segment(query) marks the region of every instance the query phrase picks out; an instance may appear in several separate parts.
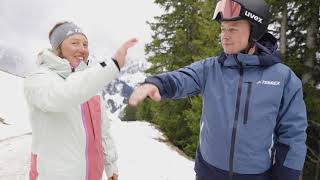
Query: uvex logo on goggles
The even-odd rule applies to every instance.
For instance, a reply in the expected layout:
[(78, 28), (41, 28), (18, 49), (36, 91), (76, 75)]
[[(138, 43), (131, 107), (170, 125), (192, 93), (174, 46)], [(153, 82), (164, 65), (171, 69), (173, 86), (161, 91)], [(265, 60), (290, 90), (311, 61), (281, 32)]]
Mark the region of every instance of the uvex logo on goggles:
[(247, 16), (247, 17), (256, 21), (262, 24), (263, 19), (260, 17), (246, 10), (245, 12), (245, 16)]

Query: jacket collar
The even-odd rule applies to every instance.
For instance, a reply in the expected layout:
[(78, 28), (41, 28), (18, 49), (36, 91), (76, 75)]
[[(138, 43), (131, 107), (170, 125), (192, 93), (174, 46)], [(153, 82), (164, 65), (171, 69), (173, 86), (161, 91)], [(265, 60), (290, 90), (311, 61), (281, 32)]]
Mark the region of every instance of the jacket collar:
[(277, 41), (274, 36), (268, 33), (266, 33), (256, 44), (256, 49), (257, 47), (256, 53), (252, 55), (242, 53), (234, 54), (229, 55), (223, 52), (219, 55), (218, 60), (222, 65), (227, 66), (238, 66), (240, 62), (244, 67), (255, 66), (271, 66), (277, 63), (280, 63), (281, 61), (279, 53), (277, 51)]
[[(45, 49), (38, 54), (37, 64), (41, 67), (46, 67), (52, 71), (56, 73), (60, 76), (65, 79), (73, 72), (72, 70), (72, 66), (70, 64), (67, 60), (56, 55), (49, 49)], [(74, 71), (82, 71), (88, 67), (83, 61), (81, 61)]]

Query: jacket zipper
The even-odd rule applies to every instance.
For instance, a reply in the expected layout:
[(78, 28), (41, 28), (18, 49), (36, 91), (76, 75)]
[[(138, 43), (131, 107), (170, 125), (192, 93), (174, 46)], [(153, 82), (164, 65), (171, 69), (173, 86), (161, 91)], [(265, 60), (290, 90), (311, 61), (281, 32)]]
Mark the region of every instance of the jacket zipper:
[[(89, 112), (90, 120), (92, 127), (93, 135), (95, 141), (95, 132), (93, 122), (91, 113), (89, 104), (87, 101), (87, 104)], [(71, 65), (71, 72), (75, 72), (75, 67), (74, 69)]]
[(250, 99), (252, 92), (252, 82), (246, 82), (248, 85), (246, 100), (245, 106), (244, 119), (244, 124), (247, 124), (248, 120), (248, 115), (249, 109)]
[(92, 128), (94, 140), (95, 140), (95, 131), (93, 122), (91, 113), (89, 103), (87, 102), (89, 112), (91, 125), (92, 125)]
[(243, 76), (244, 73), (243, 64), (237, 60), (237, 57), (235, 57), (236, 60), (239, 66), (240, 66), (239, 73), (240, 74), (238, 87), (237, 96), (236, 107), (234, 120), (233, 125), (232, 135), (231, 140), (231, 144), (229, 162), (229, 180), (232, 180), (233, 178), (233, 171), (234, 159), (235, 145), (236, 137), (238, 122), (239, 113), (241, 97), (242, 92)]

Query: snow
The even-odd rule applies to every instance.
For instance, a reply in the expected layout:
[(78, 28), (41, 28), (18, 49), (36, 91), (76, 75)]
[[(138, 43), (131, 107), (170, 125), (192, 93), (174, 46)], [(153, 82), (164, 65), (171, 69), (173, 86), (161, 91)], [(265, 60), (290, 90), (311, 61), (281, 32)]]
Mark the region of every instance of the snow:
[[(166, 143), (166, 139), (161, 132), (157, 130), (154, 126), (146, 122), (122, 122), (118, 117), (118, 110), (117, 114), (109, 114), (112, 121), (112, 125), (111, 129), (117, 148), (119, 156), (118, 164), (119, 170), (119, 180), (133, 180), (137, 179), (146, 180), (193, 180), (195, 176), (193, 169), (194, 162), (188, 159), (176, 150), (173, 146)], [(30, 158), (31, 134), (27, 112), (27, 107), (23, 95), (23, 79), (6, 73), (0, 72), (0, 81), (3, 85), (0, 89), (0, 117), (4, 118), (6, 123), (11, 125), (5, 125), (0, 122), (0, 180), (16, 180), (27, 179), (28, 175), (28, 170)]]
[(24, 98), (23, 91), (23, 79), (4, 72), (0, 71), (0, 83), (1, 81), (0, 96), (1, 101), (0, 104), (0, 116), (4, 121), (10, 125), (5, 125), (0, 122), (0, 141), (6, 138), (26, 133), (31, 132), (31, 131), (28, 119), (28, 115), (27, 106)]
[(121, 80), (125, 81), (128, 85), (133, 87), (140, 83), (144, 82), (144, 81), (146, 77), (146, 75), (142, 72), (138, 72), (134, 74), (134, 78), (132, 78), (132, 75), (128, 74), (120, 78), (120, 80)]
[(30, 162), (30, 153), (31, 135), (24, 135), (26, 136), (22, 136), (5, 141), (1, 142), (0, 140), (0, 180), (22, 180), (27, 179), (27, 173)]
[[(113, 95), (107, 94), (106, 94), (104, 98), (105, 98), (105, 101), (112, 100), (113, 100), (114, 104), (115, 103), (114, 105), (116, 106), (115, 109), (116, 107), (118, 112), (120, 108), (121, 109), (124, 108), (123, 104), (124, 98), (125, 97), (123, 97), (118, 93)], [(112, 107), (108, 105), (107, 106), (107, 111), (111, 111), (112, 109)], [(103, 103), (106, 105), (106, 102)]]
[[(145, 60), (140, 60), (129, 58), (128, 58), (126, 63), (122, 70), (121, 71), (121, 76), (118, 78), (128, 83), (130, 85), (135, 85), (139, 83), (143, 82), (146, 77), (145, 73), (144, 72), (147, 68), (151, 66), (150, 63)], [(134, 74), (134, 79), (132, 75), (132, 74)]]
[(161, 133), (148, 123), (144, 122), (122, 122), (118, 121), (118, 123), (114, 123), (112, 129), (118, 150), (119, 156), (119, 170), (121, 179), (126, 180), (132, 179), (157, 180), (182, 180), (194, 179), (193, 162), (180, 155), (166, 144), (161, 141), (166, 140)]

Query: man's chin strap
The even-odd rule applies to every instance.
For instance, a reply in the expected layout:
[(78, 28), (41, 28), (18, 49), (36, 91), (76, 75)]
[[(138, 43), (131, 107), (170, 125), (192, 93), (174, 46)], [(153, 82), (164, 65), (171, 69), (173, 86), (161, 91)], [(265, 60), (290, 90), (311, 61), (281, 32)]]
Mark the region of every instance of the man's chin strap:
[(250, 40), (249, 39), (249, 44), (248, 45), (245, 49), (241, 51), (241, 53), (246, 54), (254, 54), (256, 51), (256, 46), (254, 41)]
[(254, 54), (256, 50), (255, 48), (256, 46), (255, 47), (256, 42), (252, 39), (252, 36), (251, 36), (253, 32), (252, 33), (253, 29), (253, 25), (249, 20), (250, 26), (250, 33), (248, 41), (248, 45), (247, 48), (242, 51), (242, 53), (247, 54)]

